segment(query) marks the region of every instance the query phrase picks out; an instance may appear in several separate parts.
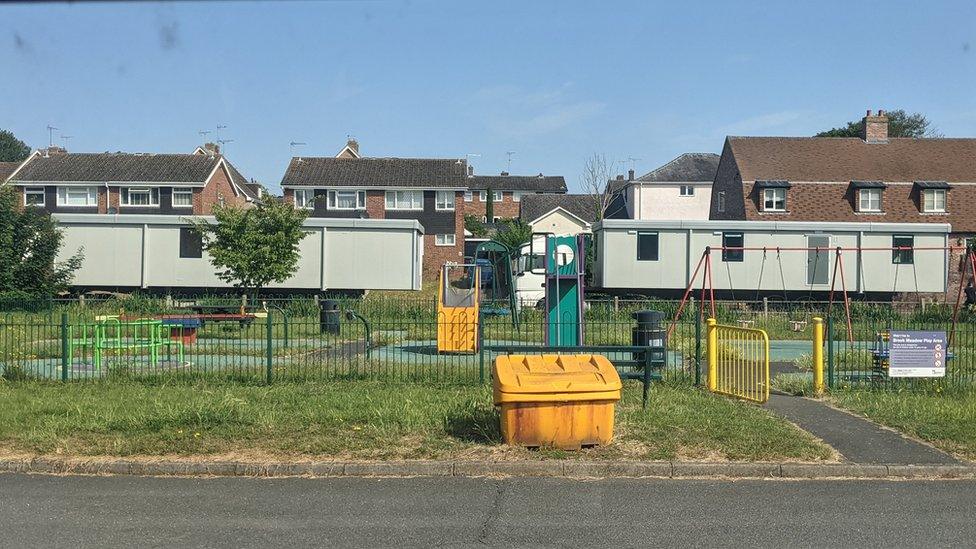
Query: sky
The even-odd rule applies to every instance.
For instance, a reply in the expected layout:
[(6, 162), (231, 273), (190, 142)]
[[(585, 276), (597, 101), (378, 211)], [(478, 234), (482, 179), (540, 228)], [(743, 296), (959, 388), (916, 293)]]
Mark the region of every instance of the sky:
[(478, 174), (498, 173), (562, 175), (577, 192), (586, 158), (604, 154), (621, 174), (633, 167), (640, 176), (684, 152), (720, 152), (726, 135), (808, 135), (862, 117), (867, 108), (923, 112), (946, 137), (976, 136), (976, 2), (693, 2), (389, 1), (34, 3), (0, 5), (0, 60), (3, 88), (0, 125), (35, 148), (48, 146), (50, 125), (55, 143), (75, 152), (188, 152), (219, 135), (228, 158), (245, 174), (276, 190), (291, 156), (334, 156), (353, 135), (365, 156), (468, 158)]

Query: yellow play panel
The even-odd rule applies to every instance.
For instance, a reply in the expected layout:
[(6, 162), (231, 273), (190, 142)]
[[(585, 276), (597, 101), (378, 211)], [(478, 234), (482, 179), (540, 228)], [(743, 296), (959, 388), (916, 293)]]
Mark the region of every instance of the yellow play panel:
[[(473, 265), (445, 265), (440, 275), (437, 310), (437, 348), (439, 353), (473, 353), (477, 351), (478, 332), (480, 277), (480, 269)], [(465, 268), (473, 269), (473, 276), (461, 281), (460, 288), (450, 281), (450, 269)]]

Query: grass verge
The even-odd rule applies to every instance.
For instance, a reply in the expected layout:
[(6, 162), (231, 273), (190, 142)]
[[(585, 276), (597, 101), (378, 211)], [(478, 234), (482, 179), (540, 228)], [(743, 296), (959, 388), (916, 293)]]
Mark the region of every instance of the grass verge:
[(284, 383), (267, 386), (215, 382), (150, 384), (132, 383), (68, 384), (21, 382), (0, 384), (0, 453), (75, 456), (234, 456), (243, 458), (330, 459), (536, 459), (559, 458), (605, 459), (811, 460), (830, 459), (831, 451), (808, 435), (759, 407), (718, 397), (689, 386), (654, 386), (647, 411), (641, 408), (639, 386), (628, 384), (618, 410), (615, 442), (605, 447), (572, 452), (510, 448), (502, 444), (489, 386), (426, 386), (419, 384), (385, 384), (376, 382)]
[(931, 443), (959, 457), (972, 460), (976, 458), (976, 389), (945, 389), (937, 388), (921, 392), (903, 392), (878, 390), (842, 391), (831, 395), (832, 400), (838, 405), (865, 416), (877, 422)]

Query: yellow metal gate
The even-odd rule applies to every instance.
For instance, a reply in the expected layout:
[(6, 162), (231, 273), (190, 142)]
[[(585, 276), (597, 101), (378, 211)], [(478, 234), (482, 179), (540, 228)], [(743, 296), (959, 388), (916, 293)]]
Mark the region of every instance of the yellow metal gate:
[(716, 319), (707, 319), (708, 361), (708, 388), (713, 392), (760, 403), (767, 402), (769, 395), (770, 378), (769, 369), (769, 341), (766, 331), (717, 324)]

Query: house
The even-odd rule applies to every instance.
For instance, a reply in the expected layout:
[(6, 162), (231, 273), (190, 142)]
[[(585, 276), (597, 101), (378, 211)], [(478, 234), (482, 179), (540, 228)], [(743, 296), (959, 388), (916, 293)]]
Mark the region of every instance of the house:
[(258, 199), (247, 186), (247, 179), (216, 149), (200, 148), (189, 154), (109, 153), (69, 153), (58, 146), (42, 151), (36, 151), (15, 169), (5, 182), (20, 189), (24, 206), (41, 207), (52, 213), (193, 215), (209, 215), (216, 204), (246, 206)]
[(580, 194), (530, 194), (522, 197), (520, 213), (521, 220), (532, 227), (533, 232), (542, 233), (552, 233), (558, 235), (574, 235), (582, 233), (590, 233), (592, 226), (599, 218), (600, 200), (592, 195)]
[(309, 209), (311, 218), (349, 218), (417, 220), (423, 227), (424, 276), (433, 281), (444, 262), (463, 262), (464, 239), (463, 202), (466, 185), (467, 166), (465, 160), (457, 159), (371, 157), (361, 156), (356, 142), (351, 139), (336, 157), (296, 157), (292, 159), (281, 182), (285, 199), (299, 208)]
[[(893, 138), (888, 136), (888, 119), (884, 111), (866, 112), (860, 138), (809, 137), (727, 137), (713, 185), (710, 218), (716, 220), (889, 223), (938, 223), (952, 225), (950, 243), (960, 248), (952, 251), (949, 273), (949, 292), (954, 296), (962, 277), (962, 258), (965, 239), (976, 234), (976, 138)], [(909, 235), (892, 235), (886, 247), (913, 246)], [(911, 259), (892, 252), (891, 262)]]
[(621, 191), (626, 204), (628, 219), (657, 220), (708, 219), (712, 185), (719, 161), (719, 155), (712, 153), (685, 153), (638, 178), (634, 179), (634, 171), (630, 169), (627, 181), (620, 175), (614, 182), (613, 187)]
[(20, 166), (22, 162), (0, 162), (0, 184), (4, 183), (16, 170)]
[[(467, 191), (464, 195), (464, 213), (481, 217), (486, 223), (502, 219), (520, 218), (520, 205), (524, 197), (543, 194), (566, 194), (567, 187), (563, 176), (546, 176), (542, 174), (526, 176), (511, 175), (506, 171), (497, 176), (475, 175), (470, 167), (467, 179)], [(489, 189), (493, 197), (493, 216), (497, 219), (489, 220), (485, 219)]]

